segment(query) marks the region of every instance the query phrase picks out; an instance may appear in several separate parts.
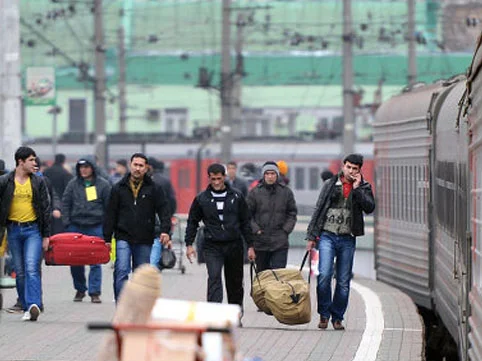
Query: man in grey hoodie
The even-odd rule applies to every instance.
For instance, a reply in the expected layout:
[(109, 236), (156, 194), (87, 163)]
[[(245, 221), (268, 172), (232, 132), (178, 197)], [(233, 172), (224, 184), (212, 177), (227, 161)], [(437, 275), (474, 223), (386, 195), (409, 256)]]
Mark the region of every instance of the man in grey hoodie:
[[(97, 167), (93, 158), (85, 157), (78, 160), (76, 167), (76, 177), (69, 182), (65, 190), (62, 201), (62, 219), (66, 228), (67, 232), (76, 232), (91, 236), (103, 237), (103, 227), (104, 215), (108, 205), (111, 187), (108, 181), (100, 176), (98, 176)], [(101, 293), (102, 275), (101, 265), (90, 265), (88, 289), (86, 283), (85, 270), (85, 266), (71, 266), (71, 272), (76, 293), (73, 300), (75, 302), (81, 302), (85, 296), (87, 289), (92, 302), (95, 303), (101, 303), (100, 295)]]

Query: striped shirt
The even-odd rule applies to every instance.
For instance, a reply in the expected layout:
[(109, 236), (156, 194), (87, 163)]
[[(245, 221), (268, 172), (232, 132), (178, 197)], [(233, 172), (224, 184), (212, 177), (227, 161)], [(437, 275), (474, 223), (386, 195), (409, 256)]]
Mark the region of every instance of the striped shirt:
[(223, 214), (224, 210), (224, 204), (226, 199), (227, 193), (226, 189), (225, 191), (219, 192), (211, 191), (211, 193), (216, 203), (219, 218), (223, 223), (224, 218)]

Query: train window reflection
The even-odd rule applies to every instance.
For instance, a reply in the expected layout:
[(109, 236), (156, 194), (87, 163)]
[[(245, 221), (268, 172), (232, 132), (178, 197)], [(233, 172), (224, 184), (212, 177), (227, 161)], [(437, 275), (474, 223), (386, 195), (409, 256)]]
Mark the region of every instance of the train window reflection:
[(319, 169), (316, 167), (310, 167), (309, 170), (309, 189), (312, 190), (317, 190), (319, 187), (319, 182), (320, 178)]
[(295, 170), (295, 189), (300, 190), (306, 189), (305, 188), (305, 169), (301, 167), (296, 167)]

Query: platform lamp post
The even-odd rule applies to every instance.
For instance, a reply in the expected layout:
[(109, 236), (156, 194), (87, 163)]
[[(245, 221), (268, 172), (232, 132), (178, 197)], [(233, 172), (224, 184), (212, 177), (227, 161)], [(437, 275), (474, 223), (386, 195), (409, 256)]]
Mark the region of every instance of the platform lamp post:
[(54, 157), (57, 153), (58, 137), (58, 120), (57, 115), (61, 113), (62, 109), (60, 106), (52, 106), (48, 111), (49, 114), (52, 114), (52, 152)]

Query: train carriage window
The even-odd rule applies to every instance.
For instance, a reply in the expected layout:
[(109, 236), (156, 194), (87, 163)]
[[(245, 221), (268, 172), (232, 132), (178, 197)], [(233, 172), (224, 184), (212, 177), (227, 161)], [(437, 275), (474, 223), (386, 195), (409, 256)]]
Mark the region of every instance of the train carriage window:
[(304, 190), (305, 188), (305, 168), (300, 167), (296, 167), (295, 170), (295, 189), (300, 190)]
[(309, 170), (309, 189), (312, 190), (318, 190), (319, 186), (320, 176), (319, 168), (315, 167), (310, 167)]

